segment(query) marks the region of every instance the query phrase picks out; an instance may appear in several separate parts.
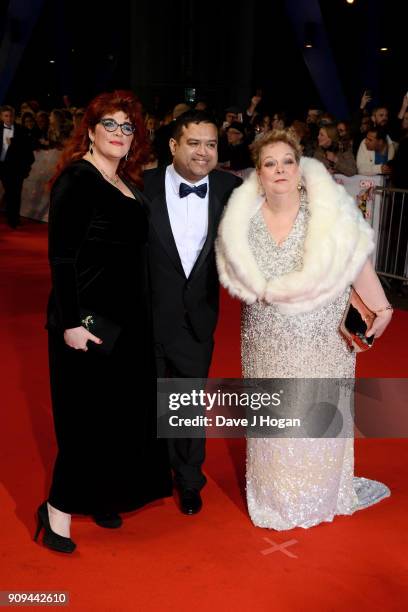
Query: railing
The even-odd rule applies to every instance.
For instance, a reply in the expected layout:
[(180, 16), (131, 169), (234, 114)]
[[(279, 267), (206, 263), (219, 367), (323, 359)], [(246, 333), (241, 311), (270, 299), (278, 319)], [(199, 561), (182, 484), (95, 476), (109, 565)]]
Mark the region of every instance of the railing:
[(401, 280), (401, 281), (408, 280), (408, 190), (384, 187), (376, 187), (375, 192), (381, 194), (380, 210), (379, 213), (378, 242), (376, 261), (376, 269), (378, 274), (386, 278)]

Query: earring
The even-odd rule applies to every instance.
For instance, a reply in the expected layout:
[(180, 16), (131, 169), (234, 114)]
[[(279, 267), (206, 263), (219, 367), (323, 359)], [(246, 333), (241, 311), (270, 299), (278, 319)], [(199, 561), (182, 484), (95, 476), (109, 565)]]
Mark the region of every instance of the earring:
[(303, 189), (303, 185), (301, 181), (299, 181), (297, 187), (298, 191), (301, 191)]
[(257, 191), (260, 196), (264, 196), (265, 194), (265, 192), (260, 180), (258, 176), (257, 181), (258, 184)]
[(93, 154), (93, 141), (90, 141), (89, 151), (92, 156)]
[(125, 156), (125, 161), (128, 161), (128, 157), (129, 151), (128, 151)]

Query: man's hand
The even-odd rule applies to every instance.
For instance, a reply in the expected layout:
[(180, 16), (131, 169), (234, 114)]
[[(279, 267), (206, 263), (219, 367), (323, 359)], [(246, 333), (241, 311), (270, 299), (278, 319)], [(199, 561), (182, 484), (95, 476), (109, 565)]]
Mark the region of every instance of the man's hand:
[(385, 174), (387, 175), (391, 174), (392, 170), (390, 166), (387, 164), (383, 164), (381, 167), (381, 174)]
[(369, 95), (368, 95), (366, 91), (365, 91), (362, 96), (360, 104), (360, 109), (363, 110), (364, 110), (366, 106), (372, 99), (373, 98)]

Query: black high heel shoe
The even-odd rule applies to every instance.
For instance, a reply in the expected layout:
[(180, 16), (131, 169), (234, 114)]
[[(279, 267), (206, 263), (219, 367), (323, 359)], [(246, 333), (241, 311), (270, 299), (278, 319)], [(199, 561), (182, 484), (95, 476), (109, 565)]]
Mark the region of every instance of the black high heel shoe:
[(47, 502), (43, 502), (38, 509), (37, 514), (37, 528), (34, 537), (34, 541), (37, 541), (39, 535), (42, 529), (44, 529), (43, 544), (50, 549), (58, 552), (71, 553), (75, 550), (76, 544), (69, 538), (57, 534), (51, 529), (48, 512)]

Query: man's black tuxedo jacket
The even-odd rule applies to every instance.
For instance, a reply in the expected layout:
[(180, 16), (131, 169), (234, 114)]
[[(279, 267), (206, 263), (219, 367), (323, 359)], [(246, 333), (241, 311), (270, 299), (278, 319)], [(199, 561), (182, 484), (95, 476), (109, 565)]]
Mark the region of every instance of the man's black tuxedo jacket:
[(219, 290), (218, 278), (215, 261), (214, 244), (220, 219), (225, 205), (234, 188), (240, 185), (242, 181), (234, 175), (216, 170), (209, 173), (209, 213), (207, 238), (200, 254), (188, 278), (186, 278), (171, 229), (165, 195), (165, 166), (152, 170), (146, 171), (144, 175), (144, 193), (150, 201), (150, 227), (149, 254), (152, 295), (153, 319), (156, 342), (166, 344), (175, 339), (181, 328), (189, 323), (197, 339), (202, 342), (212, 337), (216, 326), (218, 316)]
[[(31, 166), (34, 161), (34, 156), (30, 142), (24, 129), (20, 125), (14, 124), (14, 134), (6, 154), (5, 160), (2, 162), (4, 170), (11, 174), (12, 173), (19, 177), (27, 177), (30, 171)], [(4, 124), (0, 121), (0, 153), (3, 145), (3, 134)]]

